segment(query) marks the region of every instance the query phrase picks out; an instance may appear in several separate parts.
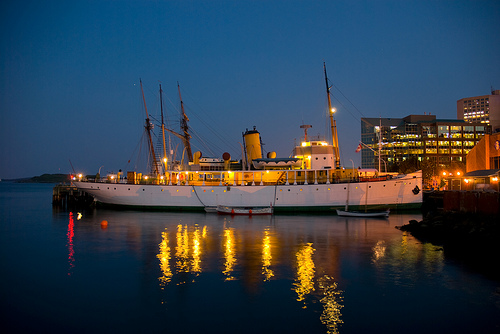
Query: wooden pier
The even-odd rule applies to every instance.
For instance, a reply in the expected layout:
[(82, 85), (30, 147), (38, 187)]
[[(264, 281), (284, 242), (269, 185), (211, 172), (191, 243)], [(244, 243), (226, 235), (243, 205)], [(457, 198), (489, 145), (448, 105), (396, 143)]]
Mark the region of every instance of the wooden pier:
[(94, 198), (90, 195), (84, 192), (79, 190), (74, 186), (70, 184), (58, 184), (53, 189), (53, 195), (52, 204), (54, 207), (67, 208), (84, 208), (91, 207), (94, 203)]
[(424, 192), (423, 197), (423, 202), (422, 211), (424, 215), (431, 211), (457, 212), (467, 214), (479, 214), (496, 216), (500, 216), (500, 192), (496, 191), (466, 191), (449, 190), (443, 191)]

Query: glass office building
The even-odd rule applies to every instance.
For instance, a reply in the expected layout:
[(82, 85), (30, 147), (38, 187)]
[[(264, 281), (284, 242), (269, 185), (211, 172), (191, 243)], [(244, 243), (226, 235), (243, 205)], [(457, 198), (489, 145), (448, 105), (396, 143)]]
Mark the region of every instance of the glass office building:
[(379, 162), (378, 157), (379, 137), (381, 144), (381, 155), (382, 161), (381, 166), (382, 172), (386, 166), (389, 171), (394, 170), (397, 164), (413, 157), (420, 161), (429, 160), (441, 167), (446, 167), (455, 162), (465, 162), (465, 157), (485, 134), (491, 133), (491, 126), (487, 124), (478, 122), (470, 123), (463, 120), (454, 120), (436, 119), (436, 115), (427, 115), (412, 115), (402, 118), (361, 118), (361, 139), (363, 143), (362, 156), (362, 168), (378, 168)]

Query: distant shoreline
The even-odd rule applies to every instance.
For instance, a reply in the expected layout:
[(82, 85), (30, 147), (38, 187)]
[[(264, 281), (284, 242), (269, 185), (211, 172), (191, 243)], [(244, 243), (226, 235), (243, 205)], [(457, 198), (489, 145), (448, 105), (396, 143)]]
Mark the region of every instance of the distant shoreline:
[(24, 178), (10, 179), (1, 179), (1, 182), (25, 183), (59, 183), (70, 182), (70, 174), (43, 174), (39, 176), (37, 176)]

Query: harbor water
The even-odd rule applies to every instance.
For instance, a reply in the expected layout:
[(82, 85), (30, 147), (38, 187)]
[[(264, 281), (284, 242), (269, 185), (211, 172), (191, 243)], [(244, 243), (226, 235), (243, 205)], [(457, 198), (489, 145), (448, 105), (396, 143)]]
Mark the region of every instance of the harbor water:
[[(224, 216), (201, 213), (147, 212), (103, 209), (71, 210), (53, 209), (51, 205), (53, 184), (20, 184), (0, 182), (0, 258), (2, 265), (0, 280), (1, 324), (10, 333), (284, 333), (500, 333), (500, 282), (498, 278), (446, 254), (440, 246), (422, 242), (395, 228), (413, 219), (423, 219), (420, 213), (391, 214), (388, 219), (343, 218), (331, 215)], [(498, 267), (498, 259), (490, 265)]]

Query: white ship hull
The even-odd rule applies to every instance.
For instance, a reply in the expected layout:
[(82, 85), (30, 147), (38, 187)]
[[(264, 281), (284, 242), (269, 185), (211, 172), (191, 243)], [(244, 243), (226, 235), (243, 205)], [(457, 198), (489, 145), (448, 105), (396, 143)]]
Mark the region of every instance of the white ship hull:
[(202, 211), (207, 207), (227, 206), (238, 207), (259, 207), (272, 206), (275, 212), (293, 212), (310, 211), (315, 212), (328, 211), (334, 213), (336, 209), (343, 209), (347, 203), (352, 211), (357, 209), (386, 207), (398, 209), (420, 208), (422, 201), (422, 182), (421, 171), (406, 176), (383, 181), (351, 183), (270, 185), (233, 185), (229, 186), (167, 185), (154, 185), (115, 183), (73, 182), (77, 188), (91, 194), (97, 202), (110, 205), (131, 207), (143, 209), (180, 210), (198, 210)]

